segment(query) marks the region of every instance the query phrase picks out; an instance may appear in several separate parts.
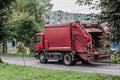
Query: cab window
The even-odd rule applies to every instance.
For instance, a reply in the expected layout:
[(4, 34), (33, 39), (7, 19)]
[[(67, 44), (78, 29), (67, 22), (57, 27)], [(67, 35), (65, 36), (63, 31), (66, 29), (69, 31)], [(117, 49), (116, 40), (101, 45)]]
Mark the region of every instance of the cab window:
[(34, 41), (34, 43), (36, 43), (40, 42), (40, 36), (35, 36)]

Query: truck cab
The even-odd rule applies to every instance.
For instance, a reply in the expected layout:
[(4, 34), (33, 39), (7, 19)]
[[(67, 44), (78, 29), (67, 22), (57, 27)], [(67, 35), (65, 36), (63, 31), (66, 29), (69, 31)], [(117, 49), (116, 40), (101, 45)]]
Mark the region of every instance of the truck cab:
[(34, 50), (36, 54), (35, 55), (36, 59), (37, 57), (37, 55), (38, 51), (44, 48), (43, 42), (44, 40), (44, 33), (38, 33), (34, 35)]

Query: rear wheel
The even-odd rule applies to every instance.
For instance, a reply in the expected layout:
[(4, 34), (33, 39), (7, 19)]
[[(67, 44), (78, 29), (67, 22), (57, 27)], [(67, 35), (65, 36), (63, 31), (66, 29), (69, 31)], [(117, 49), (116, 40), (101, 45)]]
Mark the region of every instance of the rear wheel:
[(63, 58), (63, 60), (64, 64), (68, 66), (73, 65), (72, 57), (71, 54), (67, 53), (66, 53)]
[(46, 63), (47, 61), (46, 57), (44, 53), (45, 52), (41, 52), (39, 55), (39, 59), (40, 63)]

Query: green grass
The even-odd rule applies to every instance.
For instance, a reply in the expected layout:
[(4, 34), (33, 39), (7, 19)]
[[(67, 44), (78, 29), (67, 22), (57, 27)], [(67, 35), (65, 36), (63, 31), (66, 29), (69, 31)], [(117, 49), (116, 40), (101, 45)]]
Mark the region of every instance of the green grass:
[[(18, 49), (16, 47), (12, 47), (7, 49), (9, 50), (7, 52), (10, 54), (17, 54)], [(25, 54), (30, 54), (29, 48), (26, 47), (27, 53)]]
[(78, 72), (72, 71), (68, 71), (56, 70), (52, 70), (43, 68), (29, 67), (20, 66), (16, 65), (4, 64), (0, 64), (0, 80), (120, 80), (120, 76), (116, 76), (103, 74), (89, 73)]

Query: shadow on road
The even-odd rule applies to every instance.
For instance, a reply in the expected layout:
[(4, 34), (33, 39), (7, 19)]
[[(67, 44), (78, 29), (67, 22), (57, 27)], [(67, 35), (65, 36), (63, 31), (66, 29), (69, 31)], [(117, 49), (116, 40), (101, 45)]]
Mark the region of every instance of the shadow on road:
[[(91, 62), (87, 64), (83, 64), (80, 62), (76, 62), (78, 63), (72, 66), (75, 66), (80, 67), (78, 66), (83, 67), (94, 67), (92, 68), (96, 67), (105, 66), (111, 65), (107, 63), (101, 63), (95, 62)], [(63, 62), (53, 61), (49, 61), (46, 63), (45, 64), (58, 65), (60, 65), (63, 66), (61, 65), (65, 66)], [(39, 64), (41, 64), (40, 62)]]

